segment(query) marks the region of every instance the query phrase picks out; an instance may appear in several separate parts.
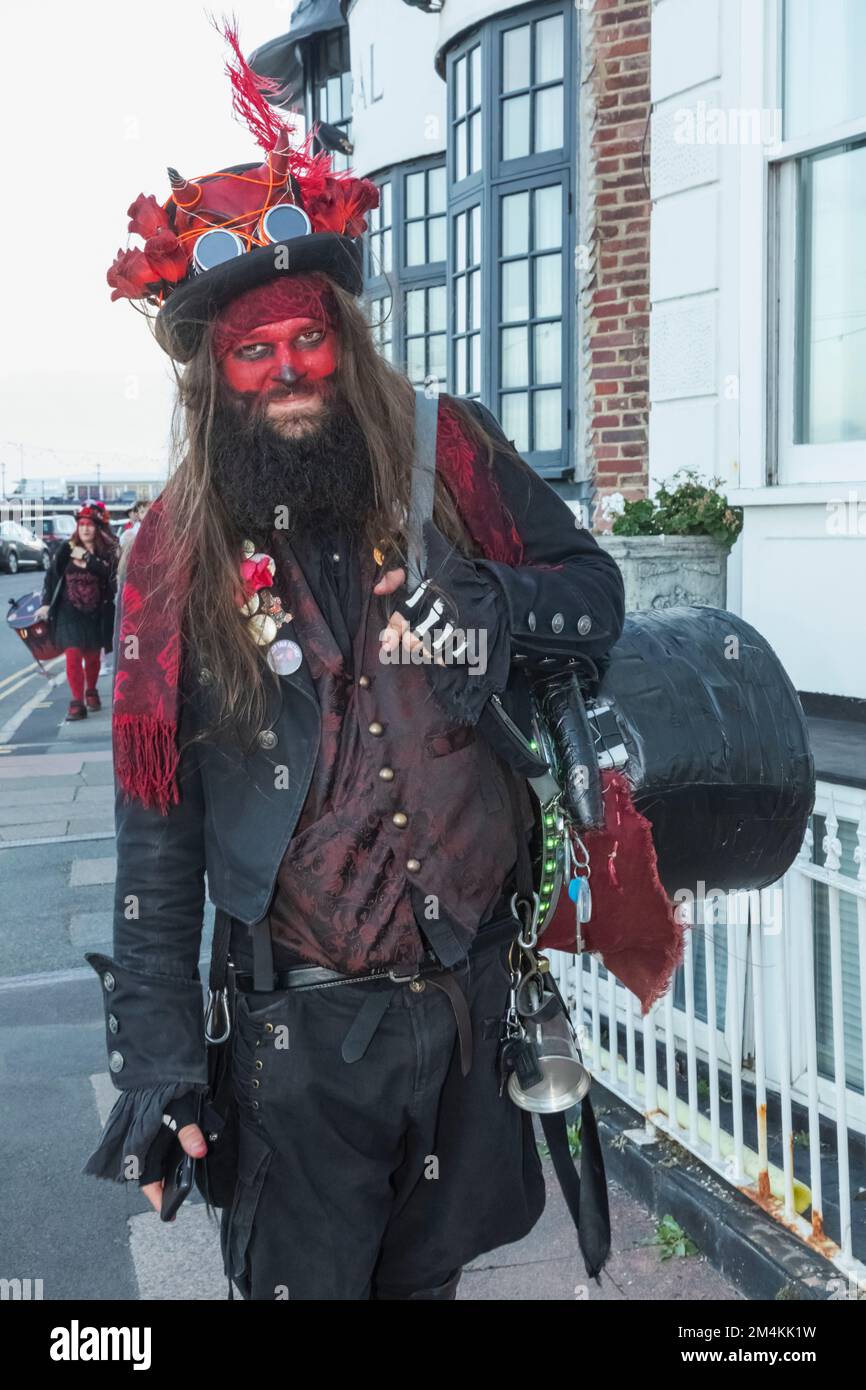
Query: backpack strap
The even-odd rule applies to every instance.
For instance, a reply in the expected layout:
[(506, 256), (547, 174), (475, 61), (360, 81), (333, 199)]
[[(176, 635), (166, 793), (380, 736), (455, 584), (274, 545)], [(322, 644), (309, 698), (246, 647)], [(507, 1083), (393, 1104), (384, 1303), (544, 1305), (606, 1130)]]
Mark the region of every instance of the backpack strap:
[(428, 396), (425, 387), (416, 387), (415, 452), (412, 471), (410, 504), (408, 524), (407, 577), (407, 588), (414, 591), (421, 582), (426, 568), (426, 546), (423, 535), (423, 523), (433, 517), (436, 464), (436, 447), (438, 423), (438, 392)]

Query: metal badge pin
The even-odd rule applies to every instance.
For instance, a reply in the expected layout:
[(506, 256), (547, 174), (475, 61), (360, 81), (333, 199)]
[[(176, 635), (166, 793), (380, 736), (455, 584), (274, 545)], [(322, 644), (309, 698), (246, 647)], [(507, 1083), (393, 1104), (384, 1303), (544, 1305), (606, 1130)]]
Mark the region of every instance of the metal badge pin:
[(285, 676), (293, 673), (302, 665), (303, 656), (300, 646), (291, 639), (281, 639), (272, 643), (267, 655), (267, 661), (270, 667), (279, 675)]
[(260, 613), (250, 619), (250, 627), (255, 641), (260, 645), (266, 645), (271, 643), (277, 635), (278, 627), (273, 618), (266, 614)]

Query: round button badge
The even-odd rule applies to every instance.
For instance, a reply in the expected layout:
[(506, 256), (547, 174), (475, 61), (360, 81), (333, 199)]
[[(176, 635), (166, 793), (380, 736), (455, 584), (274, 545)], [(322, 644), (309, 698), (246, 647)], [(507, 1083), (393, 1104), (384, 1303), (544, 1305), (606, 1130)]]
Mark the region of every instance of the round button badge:
[(282, 639), (274, 642), (270, 647), (267, 656), (268, 665), (279, 675), (284, 676), (289, 675), (296, 671), (302, 663), (303, 657), (301, 649), (295, 641), (288, 639)]

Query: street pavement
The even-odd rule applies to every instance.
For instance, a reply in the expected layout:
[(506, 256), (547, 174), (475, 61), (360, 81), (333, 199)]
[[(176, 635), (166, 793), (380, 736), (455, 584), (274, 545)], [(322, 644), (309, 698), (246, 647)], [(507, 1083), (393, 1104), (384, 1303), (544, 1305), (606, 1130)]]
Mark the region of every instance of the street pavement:
[[(21, 679), (19, 651), (9, 659), (9, 633), (0, 635), (4, 659), (0, 684), (0, 1098), (4, 1182), (0, 1186), (0, 1278), (41, 1279), (46, 1300), (223, 1300), (227, 1295), (216, 1228), (197, 1196), (187, 1201), (173, 1226), (163, 1226), (134, 1185), (111, 1184), (80, 1173), (116, 1096), (106, 1065), (102, 1010), (97, 979), (83, 959), (85, 950), (111, 948), (114, 862), (110, 717), (107, 709), (77, 724), (63, 723), (69, 694), (56, 665), (53, 679), (29, 676), (10, 699), (2, 694)], [(458, 1297), (473, 1300), (734, 1300), (740, 1296), (700, 1255), (663, 1261), (651, 1242), (657, 1220), (624, 1191), (612, 1185), (613, 1254), (598, 1286), (587, 1287), (575, 1235), (549, 1161), (545, 1158), (548, 1198), (543, 1218), (525, 1240), (478, 1258), (465, 1272)], [(208, 908), (202, 947), (203, 969), (209, 953), (213, 914)], [(99, 678), (103, 701), (110, 700), (110, 670)]]

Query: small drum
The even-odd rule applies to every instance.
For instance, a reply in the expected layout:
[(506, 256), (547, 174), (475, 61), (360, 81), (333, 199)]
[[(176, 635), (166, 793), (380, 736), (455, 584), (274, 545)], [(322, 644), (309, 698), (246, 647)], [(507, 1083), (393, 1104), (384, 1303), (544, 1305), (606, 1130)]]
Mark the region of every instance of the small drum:
[(42, 602), (41, 593), (32, 593), (17, 600), (11, 598), (7, 615), (7, 624), (16, 632), (38, 664), (54, 659), (62, 654), (61, 649), (55, 646), (46, 621), (34, 621), (34, 617)]

